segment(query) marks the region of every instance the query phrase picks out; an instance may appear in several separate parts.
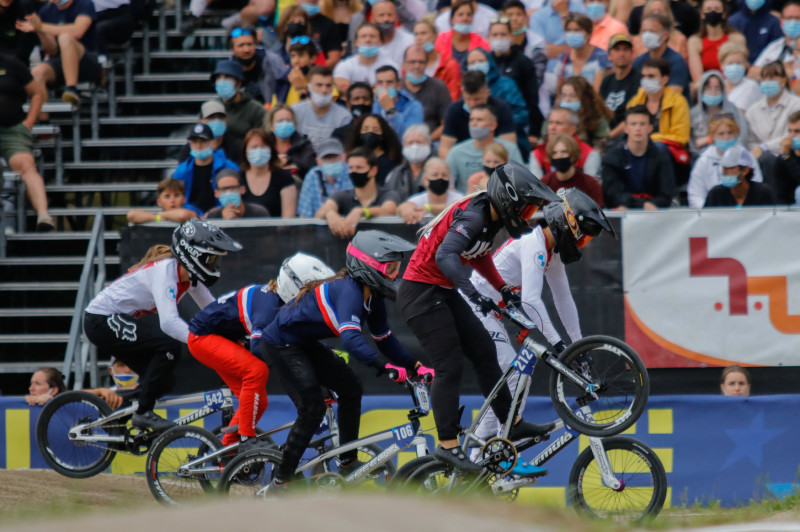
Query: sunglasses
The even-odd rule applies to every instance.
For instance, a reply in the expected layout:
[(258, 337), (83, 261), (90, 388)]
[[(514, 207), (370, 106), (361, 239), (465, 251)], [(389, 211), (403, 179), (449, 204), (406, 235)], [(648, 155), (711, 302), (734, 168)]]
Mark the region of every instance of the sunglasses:
[(298, 44), (306, 45), (310, 42), (310, 38), (308, 36), (302, 35), (304, 36), (297, 36), (292, 38), (290, 42), (291, 45)]
[(251, 36), (253, 35), (252, 31), (248, 29), (238, 28), (234, 28), (231, 32), (231, 36), (232, 38), (236, 38), (244, 36)]
[(372, 258), (356, 248), (350, 243), (347, 248), (347, 253), (351, 255), (377, 270), (390, 279), (394, 279), (398, 276), (401, 262), (397, 261), (382, 263)]

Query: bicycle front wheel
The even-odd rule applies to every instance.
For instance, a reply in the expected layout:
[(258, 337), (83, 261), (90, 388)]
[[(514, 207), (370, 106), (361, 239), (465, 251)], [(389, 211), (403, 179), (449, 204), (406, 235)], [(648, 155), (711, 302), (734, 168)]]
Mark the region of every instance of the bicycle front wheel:
[(111, 410), (107, 403), (100, 398), (90, 393), (81, 391), (70, 391), (58, 395), (46, 403), (37, 421), (36, 432), (37, 446), (41, 455), (47, 464), (60, 474), (72, 478), (88, 478), (105, 470), (115, 458), (116, 451), (111, 442), (102, 440), (108, 437), (121, 434), (121, 430), (100, 426), (82, 431), (74, 438), (70, 438), (69, 433), (72, 428), (78, 425), (88, 424), (105, 418), (110, 414)]
[(179, 474), (179, 468), (189, 462), (223, 447), (221, 443), (209, 430), (194, 426), (178, 426), (170, 429), (164, 433), (156, 440), (147, 456), (146, 469), (146, 478), (149, 489), (158, 502), (169, 505), (179, 505), (196, 499), (215, 490), (222, 466), (221, 457), (202, 462), (194, 469), (216, 469), (217, 472), (189, 472), (184, 475)]
[(225, 468), (219, 482), (219, 491), (222, 495), (232, 498), (254, 498), (257, 492), (268, 485), (271, 481), (277, 468), (280, 464), (282, 456), (278, 450), (256, 450), (239, 456), (230, 461)]
[[(592, 395), (558, 372), (553, 369), (550, 381), (550, 394), (556, 412), (567, 425), (584, 434), (595, 437), (608, 437), (621, 433), (636, 422), (645, 409), (649, 396), (649, 379), (646, 367), (634, 350), (622, 341), (609, 336), (588, 336), (570, 345), (559, 357), (559, 361), (598, 387)], [(592, 415), (587, 417), (580, 411), (581, 405), (588, 405)]]
[(614, 476), (622, 485), (616, 490), (606, 486), (603, 482), (601, 472), (590, 447), (585, 448), (574, 464), (569, 477), (568, 498), (572, 506), (579, 512), (595, 518), (608, 519), (616, 521), (638, 523), (655, 518), (663, 508), (667, 490), (667, 480), (665, 470), (658, 456), (646, 445), (634, 439), (625, 437), (616, 437), (602, 440)]

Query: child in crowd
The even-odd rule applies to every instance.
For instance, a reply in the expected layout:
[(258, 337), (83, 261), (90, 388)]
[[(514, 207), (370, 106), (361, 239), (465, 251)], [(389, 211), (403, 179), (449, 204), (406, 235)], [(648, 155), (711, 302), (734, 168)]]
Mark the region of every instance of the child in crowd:
[(198, 217), (193, 211), (183, 208), (186, 199), (185, 194), (185, 186), (183, 182), (172, 178), (166, 178), (159, 182), (156, 190), (157, 194), (156, 204), (162, 209), (159, 213), (154, 213), (140, 209), (133, 209), (126, 214), (129, 224), (137, 224), (150, 222), (169, 221), (182, 223), (193, 217)]

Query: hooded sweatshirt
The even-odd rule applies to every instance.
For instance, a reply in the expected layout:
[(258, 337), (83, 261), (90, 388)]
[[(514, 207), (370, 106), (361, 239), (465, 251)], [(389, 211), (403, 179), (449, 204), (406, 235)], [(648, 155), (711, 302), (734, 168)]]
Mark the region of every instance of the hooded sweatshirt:
[(749, 49), (749, 56), (748, 61), (752, 64), (767, 45), (776, 39), (784, 37), (779, 19), (770, 13), (772, 0), (767, 0), (757, 11), (751, 11), (747, 6), (744, 0), (738, 0), (739, 10), (729, 18), (729, 22), (733, 27), (744, 35)]
[(747, 121), (735, 105), (729, 102), (725, 90), (725, 85), (723, 75), (717, 70), (705, 71), (701, 78), (698, 90), (698, 103), (693, 106), (690, 110), (690, 119), (692, 135), (692, 146), (696, 139), (709, 136), (709, 122), (713, 119), (713, 115), (709, 115), (707, 106), (701, 100), (701, 96), (710, 78), (717, 77), (722, 87), (723, 101), (721, 105), (721, 110), (713, 114), (732, 114), (739, 128), (739, 143), (746, 146), (749, 128)]

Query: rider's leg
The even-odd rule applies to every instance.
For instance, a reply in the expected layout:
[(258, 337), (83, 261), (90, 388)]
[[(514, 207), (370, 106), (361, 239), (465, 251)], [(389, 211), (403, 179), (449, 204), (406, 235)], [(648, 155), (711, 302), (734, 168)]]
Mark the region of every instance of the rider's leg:
[[(479, 319), (494, 341), (497, 352), (498, 361), (502, 372), (512, 363), (516, 354), (513, 347), (509, 341), (508, 335), (501, 322), (490, 313), (488, 316), (479, 316)], [(502, 425), (492, 409), (489, 408), (477, 428), (476, 435), (485, 440), (497, 436)], [(508, 384), (510, 391), (515, 390), (518, 379), (518, 374), (516, 371), (510, 378)], [(521, 405), (520, 414), (522, 409)]]

